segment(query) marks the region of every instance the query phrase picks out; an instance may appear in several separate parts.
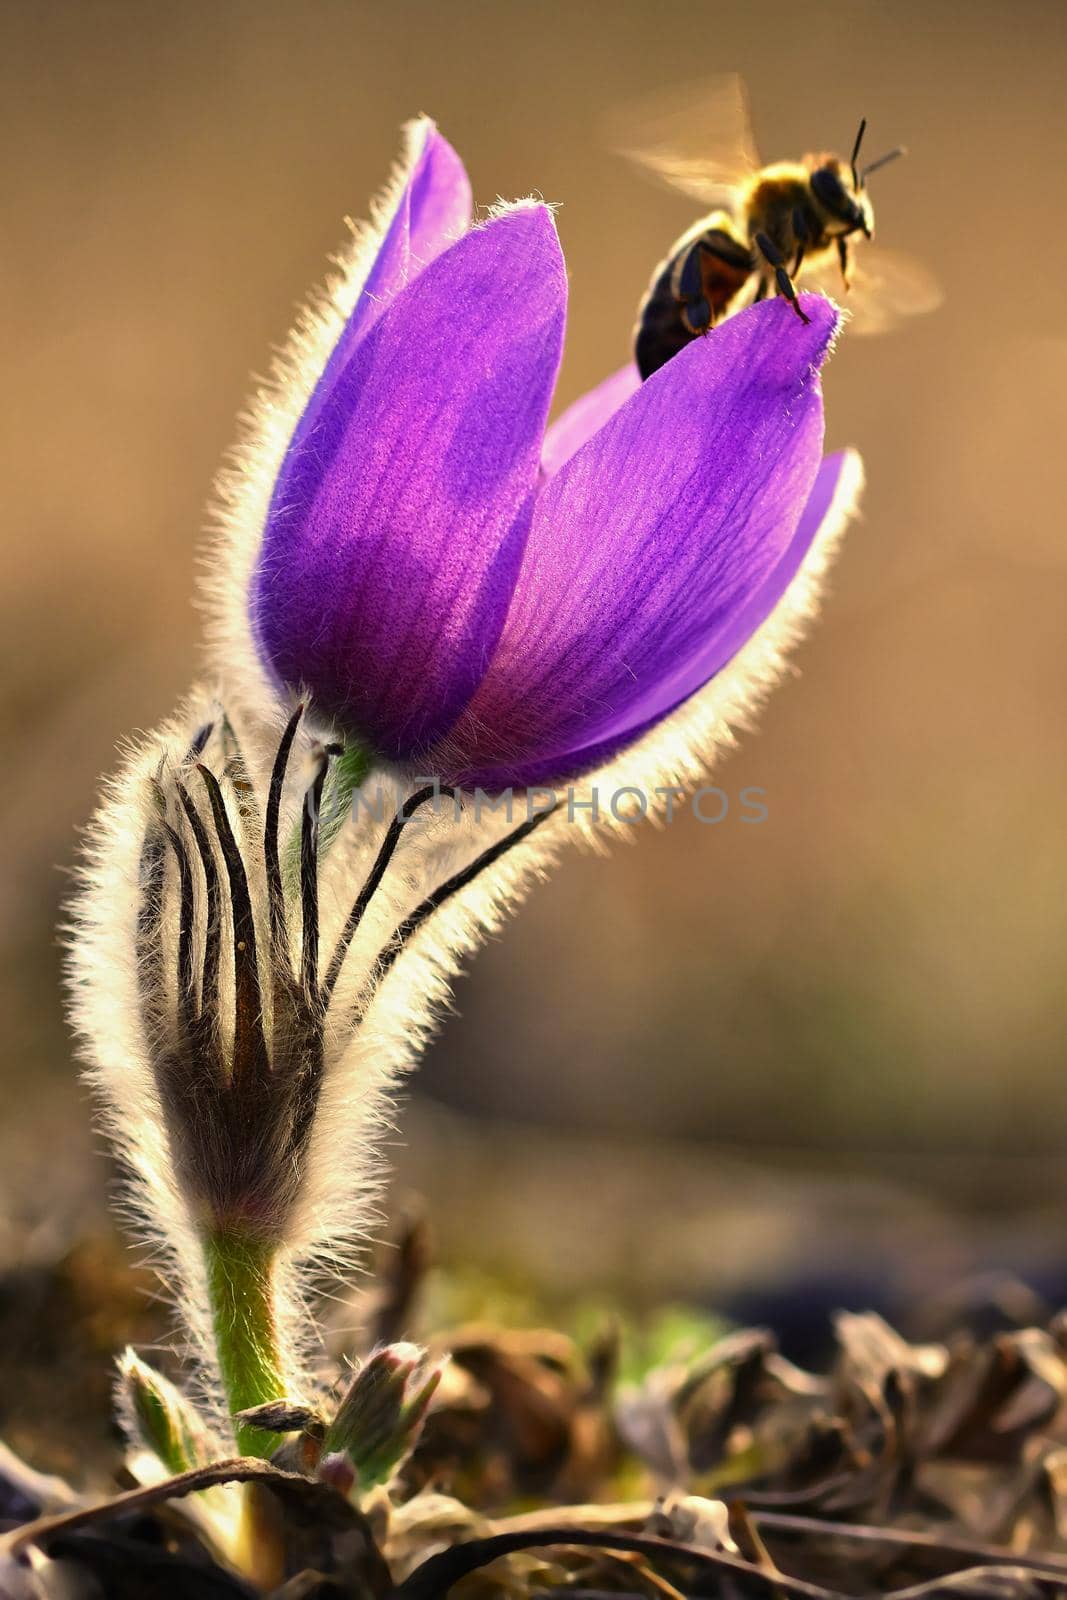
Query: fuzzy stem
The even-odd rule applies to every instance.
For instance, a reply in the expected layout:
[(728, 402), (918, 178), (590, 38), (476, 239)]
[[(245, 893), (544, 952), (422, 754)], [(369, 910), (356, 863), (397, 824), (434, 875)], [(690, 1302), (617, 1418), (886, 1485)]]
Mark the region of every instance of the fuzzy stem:
[[(230, 1233), (205, 1233), (203, 1244), (218, 1361), (224, 1389), (231, 1414), (275, 1400), (288, 1398), (278, 1345), (274, 1305), (274, 1251), (271, 1245)], [(268, 1457), (280, 1442), (277, 1434), (239, 1423), (235, 1425), (235, 1438), (243, 1456)]]

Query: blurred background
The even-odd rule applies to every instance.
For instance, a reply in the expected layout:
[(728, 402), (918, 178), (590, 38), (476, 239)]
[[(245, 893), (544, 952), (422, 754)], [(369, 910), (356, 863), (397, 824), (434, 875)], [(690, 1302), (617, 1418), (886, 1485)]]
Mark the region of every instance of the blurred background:
[[(763, 787), (768, 821), (745, 827), (736, 804), (717, 828), (683, 818), (603, 860), (571, 858), (457, 987), (457, 1007), (413, 1082), (393, 1151), (399, 1195), (418, 1189), (433, 1219), (441, 1257), (548, 1299), (602, 1292), (638, 1306), (669, 1297), (779, 1321), (802, 1352), (836, 1304), (875, 1304), (906, 1321), (958, 1278), (1012, 1268), (1054, 1302), (1067, 1299), (1067, 830), (1067, 560), (1062, 507), (1067, 336), (1065, 170), (1067, 11), (1057, 0), (675, 4), (659, 0), (452, 0), (5, 4), (0, 9), (0, 149), (5, 380), (0, 388), (4, 786), (0, 960), (7, 1044), (0, 1065), (0, 1383), (13, 1432), (67, 1325), (110, 1349), (113, 1324), (155, 1326), (104, 1220), (109, 1169), (95, 1148), (60, 1009), (57, 925), (76, 839), (120, 737), (165, 715), (198, 667), (199, 624), (192, 600), (205, 499), (244, 397), (344, 229), (386, 178), (404, 119), (426, 110), (465, 156), (480, 203), (536, 191), (558, 203), (572, 297), (561, 406), (621, 362), (650, 268), (695, 211), (645, 182), (597, 142), (601, 118), (636, 96), (722, 70), (745, 75), (764, 159), (848, 146), (860, 114), (868, 116), (872, 154), (901, 141), (911, 154), (877, 183), (879, 239), (920, 255), (946, 284), (945, 307), (882, 340), (844, 340), (826, 379), (830, 445), (857, 444), (869, 469), (864, 520), (848, 541), (820, 627), (798, 656), (799, 671), (717, 778), (728, 794)], [(100, 1324), (99, 1261), (108, 1262), (108, 1317)], [(48, 1270), (60, 1258), (69, 1268), (60, 1300)]]

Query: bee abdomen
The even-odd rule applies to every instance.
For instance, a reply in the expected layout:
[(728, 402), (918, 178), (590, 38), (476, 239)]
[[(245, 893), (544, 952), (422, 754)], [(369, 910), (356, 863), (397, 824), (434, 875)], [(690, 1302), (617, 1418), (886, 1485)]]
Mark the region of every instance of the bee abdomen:
[(673, 289), (674, 261), (672, 257), (661, 264), (639, 309), (634, 334), (634, 356), (642, 380), (646, 379), (685, 347), (693, 337), (683, 323), (680, 304)]
[[(639, 310), (634, 342), (635, 359), (642, 379), (649, 377), (725, 313), (750, 278), (754, 266), (748, 248), (725, 226), (711, 226), (685, 236), (656, 270), (649, 290)], [(701, 306), (704, 316), (686, 316), (686, 311)]]

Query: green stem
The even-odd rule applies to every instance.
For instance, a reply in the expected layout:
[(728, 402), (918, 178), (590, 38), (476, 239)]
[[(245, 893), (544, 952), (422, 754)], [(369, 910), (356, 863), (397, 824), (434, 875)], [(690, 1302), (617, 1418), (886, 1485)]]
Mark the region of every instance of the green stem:
[[(216, 1347), (223, 1385), (231, 1414), (286, 1397), (286, 1384), (282, 1373), (274, 1309), (274, 1250), (270, 1245), (228, 1233), (204, 1234), (203, 1244)], [(280, 1442), (278, 1434), (238, 1423), (234, 1433), (242, 1455), (268, 1457)]]

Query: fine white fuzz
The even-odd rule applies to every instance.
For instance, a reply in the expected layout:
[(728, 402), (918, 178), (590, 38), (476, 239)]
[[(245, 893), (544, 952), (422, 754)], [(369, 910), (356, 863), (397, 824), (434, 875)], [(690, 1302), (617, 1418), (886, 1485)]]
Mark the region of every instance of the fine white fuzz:
[(194, 699), (145, 741), (127, 746), (119, 773), (107, 784), (101, 805), (87, 835), (77, 896), (70, 909), (68, 931), (68, 987), (70, 1015), (79, 1035), (88, 1078), (96, 1093), (104, 1127), (128, 1174), (123, 1199), (131, 1221), (149, 1245), (162, 1283), (177, 1291), (183, 1331), (203, 1355), (209, 1319), (201, 1253), (170, 1159), (168, 1136), (152, 1065), (153, 1038), (143, 1015), (138, 953), (138, 923), (142, 902), (140, 871), (142, 846), (155, 809), (153, 782), (162, 767), (183, 759), (200, 707)]

